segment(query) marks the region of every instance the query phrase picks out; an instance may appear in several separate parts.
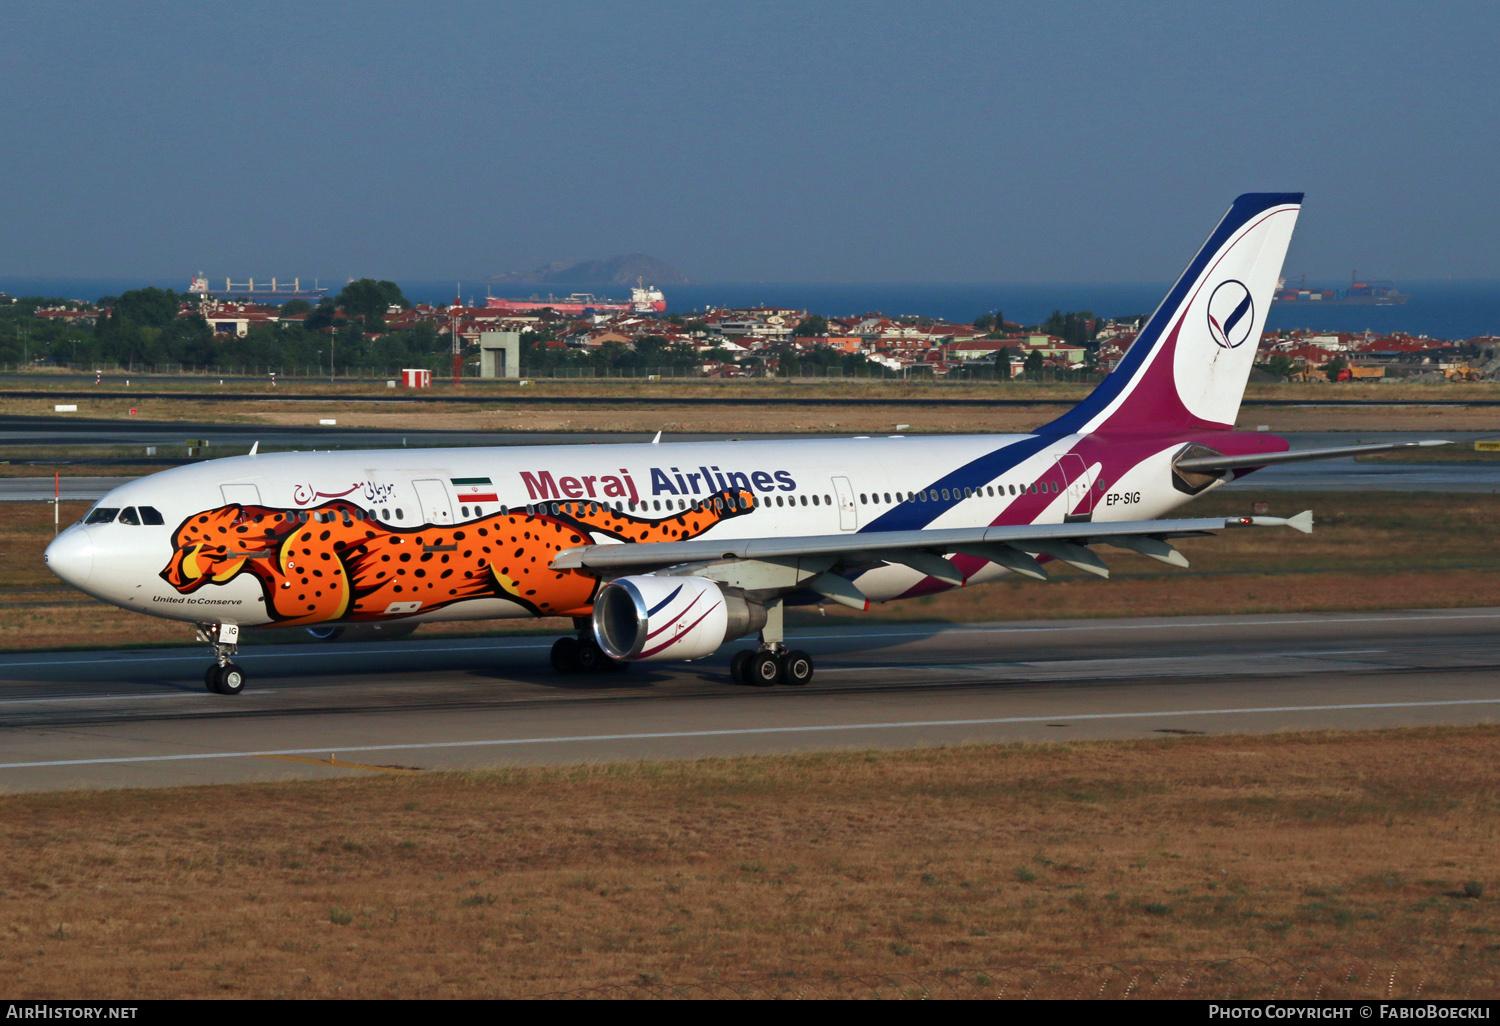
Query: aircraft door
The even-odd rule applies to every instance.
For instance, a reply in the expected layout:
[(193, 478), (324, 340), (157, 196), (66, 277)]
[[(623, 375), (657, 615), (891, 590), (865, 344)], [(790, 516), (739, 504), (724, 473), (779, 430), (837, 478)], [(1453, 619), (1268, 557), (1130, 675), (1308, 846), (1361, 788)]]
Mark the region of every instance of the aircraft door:
[(226, 505), (257, 506), (261, 504), (258, 486), (252, 483), (221, 484), (221, 491)]
[(854, 531), (857, 527), (857, 509), (852, 488), (848, 478), (839, 476), (831, 478), (837, 497), (840, 521), (840, 529), (844, 531)]
[(452, 505), (446, 484), (440, 480), (417, 480), (413, 482), (417, 495), (419, 508), (424, 524), (439, 526), (451, 525), (453, 521)]
[(1057, 466), (1066, 484), (1067, 505), (1066, 518), (1067, 522), (1079, 522), (1091, 520), (1095, 495), (1083, 459), (1076, 454), (1069, 453), (1059, 458)]

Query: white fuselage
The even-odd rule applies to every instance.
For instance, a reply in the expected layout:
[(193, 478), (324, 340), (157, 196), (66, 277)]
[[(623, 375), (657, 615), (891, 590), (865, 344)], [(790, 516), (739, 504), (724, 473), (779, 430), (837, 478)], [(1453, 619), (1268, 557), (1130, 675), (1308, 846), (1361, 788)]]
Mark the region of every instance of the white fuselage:
[[(149, 507), (160, 512), (163, 524), (81, 523), (68, 528), (48, 552), (51, 568), (71, 584), (117, 606), (175, 620), (261, 625), (285, 620), (266, 607), (264, 581), (209, 566), (191, 591), (175, 585), (164, 575), (180, 526), (206, 511), (240, 508), (268, 512), (352, 507), (379, 530), (461, 529), (505, 512), (539, 517), (604, 506), (650, 521), (667, 521), (708, 496), (746, 490), (756, 499), (750, 512), (715, 523), (704, 535), (724, 539), (847, 534), (888, 529), (965, 527), (1001, 523), (1061, 523), (1068, 512), (1088, 508), (1096, 521), (1159, 517), (1191, 497), (1171, 487), (1169, 459), (1178, 444), (1166, 440), (1101, 477), (1101, 463), (1070, 455), (1080, 436), (985, 435), (609, 445), (381, 450), (266, 454), (219, 459), (162, 472), (124, 484), (100, 500), (95, 511)], [(538, 611), (504, 597), (485, 596), (428, 608), (416, 603), (393, 606), (404, 620), (427, 621), (532, 616)], [(858, 575), (856, 584), (871, 601), (886, 601), (935, 583), (909, 567), (890, 563)], [(1008, 572), (989, 563), (968, 574), (969, 583), (992, 579)], [(595, 534), (584, 543), (609, 543), (620, 539)]]

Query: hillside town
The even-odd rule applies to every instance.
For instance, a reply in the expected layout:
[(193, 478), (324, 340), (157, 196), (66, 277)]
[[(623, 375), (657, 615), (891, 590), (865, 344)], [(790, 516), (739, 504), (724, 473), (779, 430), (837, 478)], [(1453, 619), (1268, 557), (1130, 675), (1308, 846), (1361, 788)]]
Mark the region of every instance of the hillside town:
[[(278, 305), (181, 296), (157, 290), (173, 297), (176, 317), (211, 335), (218, 364), (267, 363), (277, 339), (332, 337), (347, 348), (353, 341), (374, 357), (382, 340), (405, 339), (408, 354), (444, 369), (456, 332), (464, 365), (477, 367), (480, 335), (487, 332), (518, 332), (524, 345), (523, 367), (537, 375), (568, 368), (648, 368), (662, 365), (705, 377), (921, 375), (1000, 378), (1103, 375), (1113, 369), (1129, 350), (1145, 317), (1102, 318), (1090, 312), (1056, 313), (1040, 324), (1028, 326), (1006, 320), (998, 311), (965, 324), (917, 316), (890, 316), (877, 312), (837, 317), (786, 307), (714, 308), (683, 314), (630, 310), (563, 312), (551, 308), (523, 311), (486, 306), (411, 304), (401, 300), (355, 311), (351, 304), (327, 298), (316, 307), (303, 301)], [(1402, 380), (1463, 381), (1500, 378), (1500, 336), (1450, 340), (1419, 335), (1283, 330), (1265, 332), (1259, 342), (1257, 378), (1297, 381), (1370, 382)], [(59, 300), (34, 304), (34, 319), (79, 334), (99, 334), (115, 313), (113, 305)], [(63, 364), (68, 354), (39, 348), (37, 358)], [(255, 358), (237, 358), (236, 349), (258, 338)], [(0, 311), (15, 300), (0, 296)]]

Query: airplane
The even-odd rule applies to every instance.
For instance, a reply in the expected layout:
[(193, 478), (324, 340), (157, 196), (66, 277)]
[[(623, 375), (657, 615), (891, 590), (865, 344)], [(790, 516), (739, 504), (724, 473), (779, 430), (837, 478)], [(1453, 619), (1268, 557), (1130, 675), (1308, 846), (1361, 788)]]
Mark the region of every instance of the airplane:
[(1302, 199), (1301, 193), (1255, 193), (1237, 197), (1111, 373), (1076, 408), (1026, 434), (670, 443), (380, 450), (251, 454), (169, 469), (116, 487), (48, 546), (45, 564), (64, 582), (123, 609), (193, 624), (214, 653), (204, 683), (219, 694), (240, 694), (247, 676), (235, 659), (242, 629), (303, 626), (320, 639), (396, 637), (425, 622), (570, 616), (578, 633), (555, 641), (551, 662), (560, 672), (611, 671), (635, 662), (702, 659), (742, 636), (758, 633), (758, 646), (734, 654), (730, 676), (749, 686), (806, 685), (815, 673), (812, 657), (785, 644), (785, 607), (831, 601), (856, 609), (1016, 575), (1044, 582), (1057, 562), (1103, 577), (1110, 571), (1094, 548), (1106, 544), (1186, 568), (1171, 539), (1238, 527), (1281, 526), (1311, 532), (1311, 510), (1294, 517), (1167, 518), (1177, 508), (1243, 474), (1265, 466), (1443, 442), (1408, 442), (1289, 451), (1288, 441), (1268, 433), (1233, 429)]

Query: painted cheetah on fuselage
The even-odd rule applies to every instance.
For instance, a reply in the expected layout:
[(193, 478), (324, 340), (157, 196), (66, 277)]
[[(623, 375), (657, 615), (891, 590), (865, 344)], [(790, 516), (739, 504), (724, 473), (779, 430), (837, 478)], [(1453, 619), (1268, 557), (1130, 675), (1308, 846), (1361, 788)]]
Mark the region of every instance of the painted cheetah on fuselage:
[(755, 501), (748, 492), (722, 492), (663, 519), (653, 520), (594, 502), (566, 502), (538, 508), (539, 513), (508, 512), (449, 527), (396, 528), (342, 499), (305, 511), (229, 505), (191, 515), (174, 532), (174, 554), (160, 576), (184, 595), (210, 584), (223, 584), (248, 572), (260, 582), (269, 616), (281, 625), (394, 619), (477, 598), (501, 598), (516, 602), (537, 615), (588, 616), (599, 579), (586, 571), (553, 569), (550, 562), (559, 550), (594, 543), (597, 533), (625, 542), (663, 542), (695, 538), (720, 522), (751, 512)]

